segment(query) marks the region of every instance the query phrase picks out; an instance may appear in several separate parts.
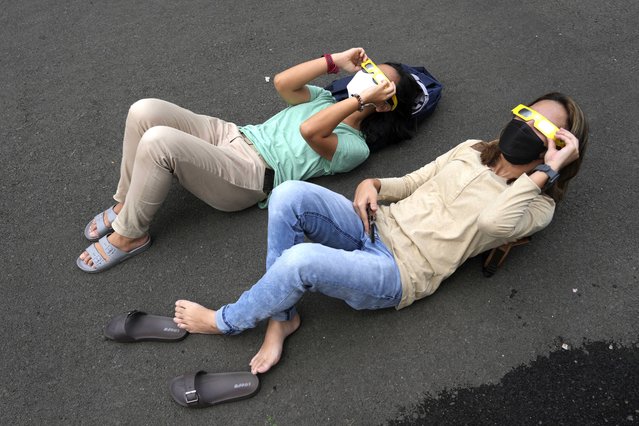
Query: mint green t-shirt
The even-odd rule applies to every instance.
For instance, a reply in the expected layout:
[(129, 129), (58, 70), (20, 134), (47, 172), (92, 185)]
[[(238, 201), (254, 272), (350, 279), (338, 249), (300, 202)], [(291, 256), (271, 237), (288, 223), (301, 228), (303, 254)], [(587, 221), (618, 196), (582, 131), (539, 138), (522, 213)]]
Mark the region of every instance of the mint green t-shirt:
[[(248, 125), (239, 128), (242, 133), (251, 140), (258, 151), (275, 172), (274, 187), (287, 180), (304, 180), (315, 177), (350, 171), (368, 158), (370, 152), (361, 132), (347, 125), (340, 123), (333, 132), (338, 136), (338, 145), (335, 153), (330, 161), (320, 156), (309, 146), (300, 133), (299, 129), (301, 124), (313, 115), (336, 102), (329, 91), (316, 86), (307, 85), (310, 93), (310, 101), (304, 103), (288, 107), (260, 125)], [(260, 207), (266, 207), (267, 202), (261, 202)]]

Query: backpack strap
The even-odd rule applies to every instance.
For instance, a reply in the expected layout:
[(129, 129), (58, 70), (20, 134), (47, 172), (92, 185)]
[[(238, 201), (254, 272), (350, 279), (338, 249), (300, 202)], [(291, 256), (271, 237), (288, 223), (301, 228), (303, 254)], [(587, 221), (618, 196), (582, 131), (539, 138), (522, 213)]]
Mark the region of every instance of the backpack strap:
[(521, 239), (495, 248), (484, 253), (484, 261), (482, 265), (482, 272), (485, 277), (490, 277), (494, 275), (498, 268), (502, 266), (511, 249), (516, 246), (528, 244), (531, 240), (531, 237), (525, 237)]

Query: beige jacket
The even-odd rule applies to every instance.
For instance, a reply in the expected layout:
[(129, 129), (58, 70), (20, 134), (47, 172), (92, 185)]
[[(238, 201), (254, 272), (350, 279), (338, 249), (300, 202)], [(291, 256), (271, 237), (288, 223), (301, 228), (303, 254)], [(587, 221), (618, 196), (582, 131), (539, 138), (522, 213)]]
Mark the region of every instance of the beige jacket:
[(461, 144), (420, 169), (400, 178), (381, 179), (380, 200), (393, 203), (380, 206), (377, 215), (378, 231), (382, 240), (392, 251), (400, 270), (403, 293), (398, 309), (408, 306), (417, 300), (433, 293), (444, 279), (451, 275), (464, 261), (487, 250), (532, 234), (546, 227), (553, 217), (555, 202), (549, 197), (541, 194), (540, 188), (525, 174), (508, 185), (505, 179), (496, 175), (486, 166), (481, 164), (480, 153), (472, 147), (479, 140), (470, 140)]

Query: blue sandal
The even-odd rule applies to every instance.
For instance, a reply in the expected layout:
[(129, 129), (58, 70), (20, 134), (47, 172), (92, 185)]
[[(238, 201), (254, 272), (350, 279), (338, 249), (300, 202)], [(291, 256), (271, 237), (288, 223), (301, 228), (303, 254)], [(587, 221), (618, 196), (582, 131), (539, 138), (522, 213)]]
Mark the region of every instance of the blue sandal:
[[(112, 232), (113, 232), (113, 228), (104, 224), (104, 215), (105, 213), (110, 224), (114, 222), (117, 217), (117, 214), (114, 210), (115, 205), (108, 209), (98, 214), (85, 226), (84, 235), (86, 239), (93, 242), (98, 241), (104, 236)], [(97, 228), (98, 233), (97, 237), (90, 237), (90, 230), (91, 224), (95, 221)]]
[(79, 257), (77, 258), (76, 263), (79, 268), (85, 272), (90, 273), (97, 273), (108, 269), (148, 249), (151, 244), (151, 239), (149, 235), (148, 239), (143, 245), (128, 252), (123, 251), (112, 245), (108, 240), (108, 236), (104, 236), (98, 241), (109, 259), (106, 259), (102, 256), (95, 245), (95, 243), (90, 245), (85, 251), (89, 253), (93, 262), (93, 266), (88, 265)]

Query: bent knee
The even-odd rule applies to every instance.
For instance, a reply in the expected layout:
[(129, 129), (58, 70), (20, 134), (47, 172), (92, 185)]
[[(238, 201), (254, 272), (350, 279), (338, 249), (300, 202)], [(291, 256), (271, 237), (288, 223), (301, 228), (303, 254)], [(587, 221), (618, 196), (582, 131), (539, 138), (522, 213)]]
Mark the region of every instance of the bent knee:
[(173, 152), (172, 147), (174, 138), (170, 137), (176, 130), (167, 126), (153, 126), (145, 132), (140, 140), (137, 150), (136, 156), (150, 156), (152, 159), (159, 155), (169, 155)]
[(293, 180), (289, 181), (285, 181), (276, 187), (271, 194), (269, 201), (269, 211), (272, 209), (276, 210), (282, 207), (288, 206), (292, 204), (293, 200), (297, 199), (302, 194), (304, 194), (306, 186), (309, 185), (307, 182)]
[(129, 114), (129, 118), (132, 118), (140, 122), (147, 122), (152, 123), (158, 115), (157, 112), (162, 109), (162, 105), (166, 102), (159, 99), (151, 98), (145, 98), (137, 101), (130, 106), (128, 114)]
[(304, 189), (304, 187), (309, 184), (306, 182), (294, 180), (290, 180), (282, 183), (276, 187), (273, 191), (271, 195), (271, 200), (275, 199), (277, 202), (281, 199), (286, 199), (291, 198), (292, 195), (301, 193)]
[(284, 251), (278, 260), (278, 262), (282, 262), (284, 267), (290, 270), (302, 271), (307, 270), (314, 265), (322, 264), (321, 255), (317, 249), (318, 244), (310, 243), (300, 243), (289, 248)]

